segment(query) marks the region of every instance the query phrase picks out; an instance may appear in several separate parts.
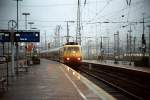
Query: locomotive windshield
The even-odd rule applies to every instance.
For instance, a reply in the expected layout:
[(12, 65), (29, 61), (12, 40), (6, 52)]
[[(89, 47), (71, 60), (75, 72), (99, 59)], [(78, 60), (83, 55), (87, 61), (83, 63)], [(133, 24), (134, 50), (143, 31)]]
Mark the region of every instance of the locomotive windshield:
[(69, 47), (65, 49), (68, 51), (79, 51), (79, 47)]

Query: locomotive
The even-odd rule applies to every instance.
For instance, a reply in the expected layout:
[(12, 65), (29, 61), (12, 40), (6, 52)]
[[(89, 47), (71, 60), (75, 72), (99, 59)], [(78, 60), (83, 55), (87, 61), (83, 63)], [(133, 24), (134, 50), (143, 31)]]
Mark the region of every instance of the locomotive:
[(72, 65), (79, 66), (81, 64), (82, 60), (82, 55), (81, 46), (76, 43), (72, 42), (68, 42), (70, 43), (67, 43), (61, 47), (48, 50), (41, 51), (40, 54), (41, 58), (44, 58), (52, 60), (58, 61), (67, 65)]

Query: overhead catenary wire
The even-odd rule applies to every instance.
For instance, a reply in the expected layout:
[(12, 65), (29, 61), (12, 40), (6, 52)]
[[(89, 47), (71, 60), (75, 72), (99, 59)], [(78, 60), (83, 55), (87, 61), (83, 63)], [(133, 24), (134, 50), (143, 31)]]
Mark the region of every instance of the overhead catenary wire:
[[(111, 15), (112, 16), (113, 13), (113, 16), (117, 16), (118, 17), (117, 14), (118, 14), (118, 12), (121, 12), (127, 9), (128, 7), (127, 6), (122, 9), (118, 11), (116, 11), (116, 14), (113, 11), (112, 14), (108, 13), (108, 16), (110, 16)], [(139, 7), (139, 4), (141, 4), (142, 3), (142, 1), (135, 1), (135, 2), (133, 2), (131, 6), (133, 8), (133, 7), (136, 8), (137, 11), (137, 7)], [(149, 19), (149, 16), (144, 18), (144, 19), (147, 19), (147, 21), (145, 23), (149, 23), (149, 20), (148, 19)], [(109, 19), (105, 18), (106, 16), (102, 16), (100, 18), (104, 19), (104, 18), (106, 19), (106, 22)], [(86, 27), (86, 25), (88, 25), (88, 22), (87, 23), (84, 23), (84, 27)], [(109, 20), (110, 21), (112, 22), (112, 21), (115, 21), (115, 20), (113, 20), (113, 19), (116, 19), (116, 18), (113, 18), (112, 20)], [(94, 20), (91, 21), (92, 22), (95, 21), (95, 23), (97, 18), (94, 19)], [(141, 9), (141, 6), (140, 9)], [(137, 21), (137, 20), (134, 20)], [(141, 19), (139, 18), (139, 19)], [(139, 9), (139, 8), (138, 8)], [(116, 20), (117, 21), (117, 20)], [(140, 20), (139, 20), (140, 21)], [(97, 21), (98, 22), (98, 21)], [(120, 26), (119, 26), (120, 27)]]
[[(51, 4), (43, 5), (39, 5), (31, 4), (33, 5), (29, 4), (31, 5), (27, 4), (29, 5), (22, 4), (22, 7), (52, 7), (65, 6), (78, 6), (74, 3), (75, 4), (71, 3), (70, 4), (68, 3), (64, 3), (60, 4)], [(86, 3), (87, 4), (94, 4), (98, 2), (93, 1), (89, 1), (87, 2)], [(80, 4), (81, 6), (85, 6), (85, 3), (85, 2)], [(102, 1), (100, 2), (104, 2), (106, 1)], [(86, 1), (87, 0), (85, 0), (85, 1)], [(15, 5), (14, 6), (15, 8)]]
[[(105, 15), (97, 17), (99, 16), (96, 14), (94, 14), (98, 16), (96, 16), (91, 19), (89, 19), (89, 22), (91, 22), (100, 18), (100, 19), (108, 19), (108, 17), (109, 15), (109, 19), (110, 18), (114, 16), (117, 16), (118, 18), (117, 14), (118, 16), (118, 13), (120, 13), (129, 8), (128, 7), (128, 6), (123, 7), (125, 8), (120, 9), (117, 11), (105, 14)], [(137, 2), (133, 2), (131, 7), (137, 7), (139, 3), (140, 5), (142, 3), (142, 1), (135, 1)], [(141, 10), (141, 7), (140, 8)], [(139, 8), (138, 7), (138, 9), (139, 9)], [(137, 9), (136, 8), (136, 10), (137, 10)], [(89, 12), (89, 11), (88, 10), (88, 12)], [(115, 18), (114, 17), (114, 19), (115, 19)], [(86, 26), (86, 23), (85, 24)], [(106, 17), (107, 17), (107, 18), (106, 18)]]
[(112, 0), (111, 0), (107, 1), (107, 2), (104, 6), (99, 12), (98, 10), (98, 14), (95, 15), (89, 22), (90, 22), (95, 19), (98, 15), (102, 13), (107, 6), (109, 5)]

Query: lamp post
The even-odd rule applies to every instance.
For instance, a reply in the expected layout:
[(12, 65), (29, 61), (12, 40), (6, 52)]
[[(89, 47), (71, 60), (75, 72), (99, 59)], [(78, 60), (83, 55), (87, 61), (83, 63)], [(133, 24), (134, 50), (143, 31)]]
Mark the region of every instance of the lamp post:
[(90, 51), (89, 48), (90, 48), (89, 44), (90, 46), (89, 42), (93, 40), (88, 40), (93, 37), (85, 37), (85, 44), (87, 40), (87, 59), (89, 59), (90, 53), (89, 55)]
[(19, 28), (19, 20), (18, 22), (19, 18), (19, 14), (18, 7), (19, 9), (18, 5), (19, 1), (24, 1), (22, 0), (14, 0), (17, 1), (17, 31)]
[(150, 65), (150, 25), (148, 25), (149, 31), (149, 51), (148, 49), (149, 55), (149, 67)]
[[(15, 22), (14, 20), (9, 20), (8, 25), (9, 26), (10, 23), (12, 23), (11, 31), (10, 32), (11, 32), (11, 61), (12, 63), (11, 63), (11, 73), (13, 77), (15, 75), (15, 66), (14, 63), (16, 63), (14, 62), (14, 39), (13, 36), (14, 36), (14, 28), (17, 27), (17, 22)], [(15, 24), (15, 26), (13, 26)], [(7, 70), (8, 70), (8, 67)], [(13, 23), (15, 23), (13, 24)]]
[(107, 39), (107, 54), (108, 52), (107, 56), (109, 56), (109, 37), (103, 37), (103, 39)]
[(47, 48), (47, 40), (46, 35), (47, 37), (46, 30), (45, 33), (45, 51)]
[(33, 26), (34, 22), (28, 22), (28, 23), (30, 26), (30, 31), (32, 28), (32, 24)]
[(119, 31), (116, 31), (118, 32), (114, 34), (114, 59), (115, 59), (114, 63), (117, 64), (118, 63), (117, 59), (118, 61), (120, 54), (120, 52), (119, 47), (120, 49), (119, 44), (119, 39), (120, 41), (119, 36)]
[[(17, 71), (16, 69), (16, 74), (18, 74), (18, 42), (16, 42), (16, 60), (17, 58), (16, 63), (16, 67)], [(16, 0), (17, 2), (17, 23), (16, 28), (17, 26), (17, 31), (18, 33), (19, 25), (19, 16), (18, 5), (19, 1), (24, 1), (22, 0)]]
[(78, 0), (77, 13), (77, 25), (76, 38), (76, 42), (80, 44), (78, 45), (81, 45), (81, 15), (80, 17), (81, 13), (80, 9), (81, 3), (80, 1), (82, 0)]
[(129, 65), (133, 64), (131, 63), (132, 61), (132, 40), (131, 31), (132, 33), (131, 27), (131, 23), (130, 26), (130, 30), (128, 31), (129, 33), (129, 44), (130, 56), (130, 61)]
[[(23, 13), (21, 14), (25, 16), (25, 30), (27, 30), (27, 16), (31, 14), (29, 13)], [(26, 58), (26, 62), (28, 62), (27, 59), (27, 42), (25, 45), (26, 50), (25, 51), (25, 58), (26, 56), (25, 60)]]
[(29, 13), (23, 13), (21, 14), (25, 16), (25, 28), (27, 31), (27, 16), (31, 14)]

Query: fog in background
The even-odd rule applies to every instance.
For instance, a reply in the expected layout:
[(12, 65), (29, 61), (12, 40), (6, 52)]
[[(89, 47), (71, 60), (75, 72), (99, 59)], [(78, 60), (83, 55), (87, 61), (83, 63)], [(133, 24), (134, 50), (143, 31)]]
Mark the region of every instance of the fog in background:
[[(128, 23), (126, 22), (141, 22), (144, 15), (145, 25), (145, 36), (148, 37), (148, 30), (147, 25), (150, 25), (149, 20), (150, 22), (150, 0), (132, 0), (130, 5), (126, 2), (131, 0), (86, 0), (81, 0), (81, 36), (83, 37), (87, 36), (94, 37), (107, 36), (112, 37), (112, 38), (109, 39), (113, 41), (113, 35), (118, 31), (119, 31), (120, 35), (120, 39), (125, 42), (125, 38), (126, 34), (130, 28)], [(22, 13), (26, 12), (31, 14), (28, 17), (28, 22), (34, 22), (33, 26), (32, 27), (36, 28), (41, 31), (41, 39), (44, 39), (44, 36), (46, 32), (47, 41), (51, 41), (54, 36), (55, 30), (57, 25), (61, 25), (60, 33), (61, 37), (66, 35), (66, 21), (76, 21), (77, 19), (77, 0), (22, 0), (24, 1), (19, 1), (19, 29), (25, 30), (25, 16), (22, 15)], [(0, 29), (8, 29), (8, 21), (14, 19), (12, 20), (16, 20), (16, 14), (17, 9), (16, 4), (17, 4), (16, 0), (0, 0)], [(132, 35), (140, 38), (143, 30), (142, 25), (143, 27), (142, 23), (139, 23), (131, 25), (132, 31)], [(73, 23), (69, 23), (69, 27), (70, 35), (74, 36), (75, 38), (77, 22)], [(127, 23), (96, 23), (99, 22), (107, 22), (125, 22)], [(28, 29), (30, 29), (29, 25), (28, 24)], [(122, 26), (127, 26), (123, 28)]]

